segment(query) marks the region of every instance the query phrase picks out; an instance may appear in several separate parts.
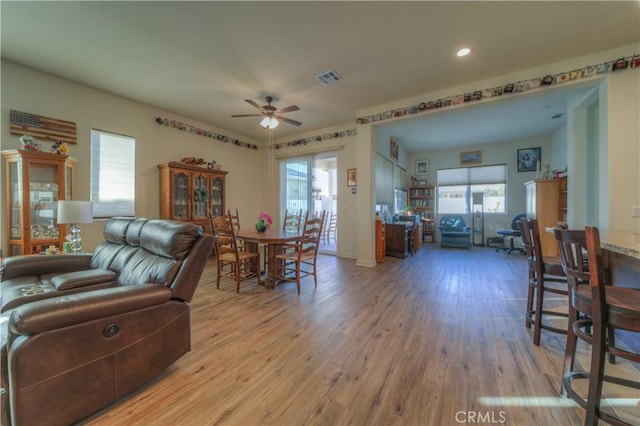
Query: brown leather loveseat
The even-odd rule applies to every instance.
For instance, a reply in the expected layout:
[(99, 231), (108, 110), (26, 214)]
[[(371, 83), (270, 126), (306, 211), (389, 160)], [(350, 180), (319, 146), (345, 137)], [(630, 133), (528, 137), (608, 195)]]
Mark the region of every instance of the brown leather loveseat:
[(104, 240), (93, 254), (50, 256), (19, 256), (5, 259), (2, 266), (0, 333), (2, 392), (2, 424), (23, 425), (70, 424), (87, 416), (140, 387), (190, 350), (190, 302), (212, 249), (214, 237), (204, 234), (201, 228), (191, 224), (167, 220), (134, 218), (112, 218), (105, 223)]

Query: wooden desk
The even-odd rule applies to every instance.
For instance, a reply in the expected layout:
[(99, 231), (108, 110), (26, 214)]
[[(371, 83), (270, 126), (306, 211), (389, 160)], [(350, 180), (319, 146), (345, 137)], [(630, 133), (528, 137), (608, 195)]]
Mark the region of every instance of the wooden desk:
[(409, 250), (409, 240), (414, 238), (413, 228), (414, 224), (413, 222), (403, 222), (387, 223), (385, 225), (385, 239), (386, 255), (394, 257), (405, 258), (412, 254)]
[(269, 229), (265, 232), (258, 232), (253, 228), (247, 228), (245, 229), (240, 229), (237, 233), (235, 237), (245, 242), (245, 250), (252, 252), (259, 252), (258, 247), (261, 244), (266, 244), (268, 247), (267, 270), (267, 276), (265, 280), (265, 286), (272, 289), (275, 288), (275, 274), (276, 254), (280, 252), (283, 243), (296, 241), (300, 239), (302, 233), (285, 231), (281, 229)]

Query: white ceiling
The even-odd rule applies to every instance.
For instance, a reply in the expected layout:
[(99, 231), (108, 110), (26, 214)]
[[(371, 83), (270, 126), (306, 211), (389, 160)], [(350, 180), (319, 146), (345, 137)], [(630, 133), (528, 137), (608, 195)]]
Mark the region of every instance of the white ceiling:
[[(259, 127), (257, 117), (231, 118), (231, 114), (251, 114), (257, 111), (242, 99), (251, 99), (263, 105), (265, 96), (274, 96), (276, 106), (298, 105), (300, 110), (285, 115), (304, 124), (300, 128), (283, 123), (274, 131), (278, 139), (355, 121), (358, 110), (544, 64), (639, 42), (640, 1), (504, 2), (463, 1), (362, 2), (265, 1), (137, 2), (1, 2), (1, 57), (204, 122), (266, 143), (267, 133)], [(445, 114), (431, 114), (418, 120), (406, 120), (387, 128), (409, 152), (432, 149), (436, 143), (469, 145), (494, 141), (508, 135), (512, 138), (556, 130), (565, 118), (552, 122), (550, 115), (564, 111), (565, 93), (552, 93), (531, 101), (528, 96)], [(335, 70), (344, 81), (325, 87), (315, 77), (326, 70)], [(461, 60), (454, 53), (464, 45), (472, 48), (472, 54)]]

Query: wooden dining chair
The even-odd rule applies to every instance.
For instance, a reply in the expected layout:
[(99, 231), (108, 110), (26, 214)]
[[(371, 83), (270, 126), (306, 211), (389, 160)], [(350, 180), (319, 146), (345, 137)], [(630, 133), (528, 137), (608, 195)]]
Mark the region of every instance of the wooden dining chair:
[(318, 249), (322, 235), (323, 226), (326, 219), (326, 211), (323, 211), (318, 218), (306, 218), (302, 229), (302, 233), (300, 239), (293, 243), (284, 244), (285, 253), (276, 255), (276, 281), (285, 281), (296, 282), (297, 291), (300, 295), (300, 285), (301, 279), (312, 275), (314, 279), (314, 286), (317, 287), (317, 270), (316, 265)]
[[(298, 213), (290, 213), (288, 209), (285, 209), (285, 214), (282, 221), (282, 227), (283, 231), (288, 232), (299, 232), (302, 222), (302, 209), (299, 210)], [(264, 245), (263, 250), (263, 270), (267, 270), (268, 249), (268, 245)]]
[[(603, 382), (609, 382), (635, 389), (640, 389), (640, 382), (627, 377), (616, 377), (604, 374), (604, 369), (606, 353), (625, 359), (635, 363), (640, 363), (640, 353), (631, 349), (623, 349), (607, 338), (615, 334), (611, 330), (626, 330), (638, 334), (640, 330), (640, 289), (621, 287), (614, 285), (605, 285), (605, 275), (602, 263), (602, 252), (598, 227), (587, 226), (585, 229), (588, 258), (589, 278), (589, 288), (584, 291), (577, 291), (574, 297), (582, 303), (591, 303), (591, 337), (584, 333), (577, 335), (592, 345), (588, 392), (587, 396), (585, 425), (597, 425), (599, 418), (613, 425), (632, 425), (625, 420), (609, 410), (605, 411), (601, 409), (601, 401)], [(635, 396), (639, 394), (634, 391)]]
[[(236, 281), (236, 292), (239, 293), (240, 287), (240, 282), (248, 279), (257, 278), (258, 285), (261, 283), (260, 264), (260, 253), (240, 251), (236, 237), (231, 215), (227, 214), (212, 219), (212, 224), (216, 240), (217, 266), (217, 280), (216, 285), (219, 290), (222, 276), (232, 278)], [(229, 269), (224, 268), (229, 265)]]
[(329, 217), (323, 233), (323, 239), (326, 244), (330, 244), (333, 237), (334, 242), (336, 242), (337, 228), (337, 214), (333, 212), (329, 214)]
[(284, 231), (299, 232), (302, 224), (302, 208), (296, 213), (291, 213), (285, 208), (285, 214), (283, 220), (283, 226), (282, 228)]
[(538, 223), (536, 219), (518, 220), (525, 251), (529, 261), (528, 276), (528, 292), (525, 325), (530, 328), (533, 324), (533, 343), (539, 346), (542, 329), (561, 334), (567, 334), (566, 328), (560, 328), (551, 323), (552, 318), (568, 318), (568, 313), (547, 309), (544, 301), (546, 293), (551, 293), (568, 297), (568, 288), (567, 279), (562, 267), (562, 260), (555, 256), (543, 256)]

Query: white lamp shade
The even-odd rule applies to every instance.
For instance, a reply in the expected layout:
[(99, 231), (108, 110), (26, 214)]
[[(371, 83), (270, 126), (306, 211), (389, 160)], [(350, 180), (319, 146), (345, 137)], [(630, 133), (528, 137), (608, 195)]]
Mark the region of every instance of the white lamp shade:
[(58, 206), (57, 219), (58, 223), (67, 224), (89, 223), (93, 223), (92, 208), (92, 201), (80, 201), (62, 200), (58, 202)]

